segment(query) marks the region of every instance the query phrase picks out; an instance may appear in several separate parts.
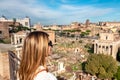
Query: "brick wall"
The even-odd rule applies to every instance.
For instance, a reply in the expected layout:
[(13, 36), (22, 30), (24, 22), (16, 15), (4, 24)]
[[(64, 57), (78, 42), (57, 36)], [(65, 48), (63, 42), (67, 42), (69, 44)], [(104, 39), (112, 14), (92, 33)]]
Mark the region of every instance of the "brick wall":
[(1, 32), (0, 37), (3, 38), (8, 38), (9, 36), (9, 28), (7, 24), (8, 23), (0, 22), (0, 30)]

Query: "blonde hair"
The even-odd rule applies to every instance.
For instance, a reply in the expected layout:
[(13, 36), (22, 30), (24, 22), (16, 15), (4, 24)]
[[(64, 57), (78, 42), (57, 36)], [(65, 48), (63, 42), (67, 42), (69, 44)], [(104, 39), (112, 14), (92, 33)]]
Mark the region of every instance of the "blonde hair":
[(37, 69), (40, 65), (46, 67), (46, 59), (45, 59), (48, 54), (48, 34), (44, 32), (40, 31), (34, 31), (36, 32), (31, 32), (25, 39), (22, 51), (22, 55), (21, 62), (19, 70), (19, 76), (20, 80), (32, 80), (34, 79), (34, 75)]

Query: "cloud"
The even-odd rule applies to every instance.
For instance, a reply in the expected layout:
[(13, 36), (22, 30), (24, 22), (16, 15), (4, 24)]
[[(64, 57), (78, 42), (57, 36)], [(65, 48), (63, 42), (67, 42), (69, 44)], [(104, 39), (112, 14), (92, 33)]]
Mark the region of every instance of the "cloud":
[(79, 14), (77, 15), (82, 16), (80, 15), (85, 16), (83, 15), (87, 16), (85, 15), (90, 16), (97, 16), (106, 14), (113, 11), (113, 9), (111, 8), (98, 8), (90, 6), (76, 6), (66, 5), (62, 5), (61, 8), (65, 11), (72, 12), (69, 14)]
[[(31, 17), (32, 22), (35, 23), (39, 22), (43, 24), (55, 24), (53, 23), (60, 24), (69, 24), (71, 22), (76, 20), (77, 21), (84, 18), (84, 19), (87, 18), (85, 19), (92, 17), (101, 16), (109, 13), (113, 11), (113, 9), (111, 8), (99, 8), (87, 5), (86, 7), (86, 5), (82, 6), (75, 6), (67, 4), (68, 5), (64, 4), (64, 5), (62, 4), (58, 6), (57, 5), (57, 9), (51, 8), (51, 7), (36, 0), (1, 0), (0, 5), (0, 13), (1, 11), (0, 15), (4, 15), (10, 17), (10, 18), (17, 17), (15, 18), (20, 17), (28, 16)], [(55, 0), (51, 0), (51, 3), (55, 2)], [(62, 0), (62, 2), (67, 2), (67, 0)]]

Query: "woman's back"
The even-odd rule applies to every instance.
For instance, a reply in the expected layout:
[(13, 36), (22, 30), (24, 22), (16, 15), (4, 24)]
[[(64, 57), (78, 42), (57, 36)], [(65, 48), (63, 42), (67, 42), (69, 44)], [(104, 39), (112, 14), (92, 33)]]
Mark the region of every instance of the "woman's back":
[[(46, 60), (49, 54), (51, 46), (50, 48), (49, 44), (49, 40), (48, 36), (50, 36), (46, 33), (41, 31), (35, 31), (30, 33), (29, 33), (24, 40), (24, 42), (22, 50), (22, 55), (20, 64), (19, 73), (19, 79), (22, 80), (58, 80), (53, 75), (46, 71)], [(41, 66), (44, 66), (42, 70)]]
[(46, 71), (46, 69), (42, 66), (40, 66), (37, 70), (36, 74), (34, 78), (34, 80), (57, 80), (55, 76), (52, 74)]
[(34, 77), (34, 80), (57, 80), (55, 76), (52, 74), (46, 71), (43, 71), (39, 73)]

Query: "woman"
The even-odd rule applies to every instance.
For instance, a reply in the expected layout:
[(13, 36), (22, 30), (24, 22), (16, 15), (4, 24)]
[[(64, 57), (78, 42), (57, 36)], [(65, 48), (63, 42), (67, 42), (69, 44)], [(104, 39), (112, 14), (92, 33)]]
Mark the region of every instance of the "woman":
[(25, 39), (22, 52), (22, 58), (19, 70), (19, 76), (20, 80), (57, 80), (56, 77), (51, 74), (52, 73), (47, 72), (46, 61), (46, 57), (49, 55), (50, 51), (50, 46), (48, 44), (49, 40), (48, 38), (48, 34), (44, 32), (40, 31), (34, 31), (36, 32), (31, 32)]

